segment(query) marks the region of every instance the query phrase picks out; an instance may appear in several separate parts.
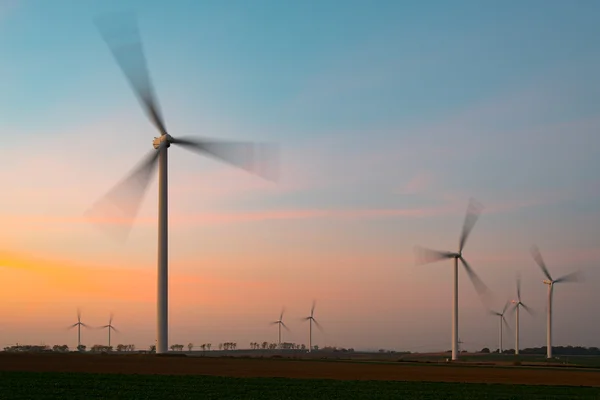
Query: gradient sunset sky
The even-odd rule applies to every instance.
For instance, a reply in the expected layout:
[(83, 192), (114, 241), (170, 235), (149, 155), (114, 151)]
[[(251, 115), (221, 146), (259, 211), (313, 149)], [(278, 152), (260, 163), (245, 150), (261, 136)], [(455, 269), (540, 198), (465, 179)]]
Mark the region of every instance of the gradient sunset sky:
[[(299, 319), (309, 314), (312, 299), (317, 299), (316, 317), (326, 332), (315, 331), (314, 344), (371, 349), (426, 351), (450, 349), (452, 284), (451, 261), (415, 267), (413, 247), (418, 244), (442, 250), (456, 250), (468, 199), (473, 196), (486, 207), (467, 244), (464, 255), (495, 294), (495, 309), (515, 297), (515, 275), (523, 276), (523, 301), (537, 312), (534, 316), (521, 313), (521, 347), (545, 346), (545, 279), (528, 252), (537, 243), (554, 277), (580, 268), (586, 281), (556, 286), (554, 300), (554, 345), (600, 346), (600, 325), (595, 308), (600, 301), (600, 59), (600, 1), (584, 1), (306, 1), (0, 0), (0, 131), (2, 135), (0, 181), (0, 347), (18, 343), (76, 344), (76, 331), (66, 331), (81, 306), (85, 324), (105, 325), (112, 311), (119, 331), (112, 343), (133, 343), (144, 349), (154, 342), (156, 327), (156, 261), (157, 183), (154, 177), (128, 241), (118, 244), (84, 219), (83, 214), (136, 164), (151, 147), (155, 134), (92, 21), (95, 16), (111, 11), (136, 10), (151, 74), (170, 134), (275, 141), (281, 145), (281, 178), (276, 185), (220, 163), (174, 147), (170, 150), (170, 344), (237, 342), (241, 348), (252, 342), (277, 341), (277, 326), (268, 326), (286, 306), (284, 341), (308, 344), (308, 326)], [(463, 270), (460, 274), (460, 336), (469, 350), (498, 346), (498, 320), (488, 315)], [(105, 344), (106, 331), (84, 331), (83, 344)], [(513, 348), (513, 333), (505, 332), (505, 348)]]

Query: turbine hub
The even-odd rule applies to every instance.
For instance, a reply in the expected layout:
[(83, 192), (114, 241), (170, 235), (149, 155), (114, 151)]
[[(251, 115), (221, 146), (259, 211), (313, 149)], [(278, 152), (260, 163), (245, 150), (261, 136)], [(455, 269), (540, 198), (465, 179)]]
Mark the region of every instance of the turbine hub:
[(153, 143), (153, 147), (156, 149), (158, 149), (161, 143), (164, 142), (166, 143), (166, 148), (170, 147), (170, 144), (173, 140), (173, 138), (168, 134), (164, 135), (162, 135), (159, 137), (154, 138)]
[(550, 280), (544, 280), (543, 283), (547, 285), (551, 285), (554, 283)]

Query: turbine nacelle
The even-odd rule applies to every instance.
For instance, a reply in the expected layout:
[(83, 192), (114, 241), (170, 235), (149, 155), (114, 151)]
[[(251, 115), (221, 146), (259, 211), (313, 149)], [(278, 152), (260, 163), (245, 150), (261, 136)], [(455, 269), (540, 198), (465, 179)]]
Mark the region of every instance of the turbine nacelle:
[(545, 279), (547, 280), (543, 280), (543, 283), (547, 285), (551, 285), (549, 286), (553, 285), (554, 282), (551, 280)]
[(155, 137), (153, 141), (153, 147), (158, 150), (161, 144), (161, 143), (165, 142), (166, 144), (165, 145), (166, 147), (170, 147), (170, 143), (174, 142), (173, 141), (173, 137), (172, 136), (168, 134), (164, 134), (159, 137)]

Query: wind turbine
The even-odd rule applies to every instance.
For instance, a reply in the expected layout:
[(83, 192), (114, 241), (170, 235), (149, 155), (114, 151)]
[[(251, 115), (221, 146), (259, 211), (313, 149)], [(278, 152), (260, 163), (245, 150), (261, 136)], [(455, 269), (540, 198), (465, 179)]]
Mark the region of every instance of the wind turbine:
[(531, 315), (533, 315), (533, 311), (526, 305), (522, 302), (521, 297), (521, 281), (520, 276), (517, 276), (517, 300), (512, 300), (512, 304), (514, 304), (514, 309), (516, 312), (516, 319), (515, 324), (516, 322), (515, 345), (515, 355), (519, 355), (519, 308), (522, 307)]
[(71, 328), (77, 327), (78, 329), (78, 351), (81, 344), (81, 328), (82, 326), (88, 328), (90, 327), (81, 321), (81, 313), (80, 309), (77, 309), (77, 316), (78, 322), (70, 326), (68, 329), (73, 329)]
[(287, 330), (289, 331), (289, 329), (285, 324), (283, 321), (283, 317), (285, 309), (283, 307), (281, 312), (279, 320), (272, 322), (271, 325), (273, 325), (277, 324), (278, 326), (278, 348), (282, 349), (281, 348), (281, 328), (282, 326)]
[(313, 321), (317, 327), (321, 330), (322, 330), (322, 326), (318, 323), (314, 317), (314, 311), (316, 304), (314, 300), (311, 308), (311, 312), (309, 316), (304, 318), (303, 320), (308, 321), (309, 321), (309, 352), (312, 352), (312, 327)]
[[(126, 76), (142, 107), (159, 134), (153, 141), (153, 149), (127, 177), (104, 196), (88, 213), (89, 217), (104, 219), (108, 216), (113, 220), (124, 220), (122, 238), (126, 239), (153, 172), (158, 164), (159, 185), (158, 192), (158, 238), (157, 341), (156, 354), (168, 353), (168, 194), (167, 151), (171, 144), (180, 146), (194, 152), (210, 156), (271, 180), (275, 180), (275, 170), (270, 168), (276, 149), (266, 145), (259, 145), (248, 142), (233, 142), (203, 138), (183, 137), (174, 137), (168, 134), (154, 92), (147, 68), (137, 25), (134, 18), (121, 20), (114, 28), (108, 28), (99, 20), (95, 21), (118, 64)], [(121, 209), (119, 215), (114, 215), (115, 210), (107, 211), (104, 207), (109, 202)]]
[(543, 281), (544, 284), (548, 285), (548, 294), (547, 317), (547, 358), (552, 358), (552, 305), (554, 285), (557, 283), (568, 282), (575, 282), (579, 281), (579, 272), (577, 271), (568, 274), (556, 279), (552, 279), (539, 250), (537, 246), (531, 246), (531, 253), (535, 261), (542, 270), (544, 274), (548, 279)]
[(496, 316), (500, 317), (500, 326), (499, 347), (499, 354), (503, 354), (503, 327), (505, 324), (508, 328), (509, 327), (507, 322), (504, 316), (506, 311), (509, 307), (510, 301), (507, 301), (501, 313), (496, 311), (490, 310), (490, 314)]
[(110, 348), (111, 344), (111, 331), (116, 331), (114, 332), (119, 333), (119, 330), (118, 330), (112, 325), (113, 315), (111, 312), (109, 319), (109, 321), (108, 325), (101, 326), (100, 329), (108, 329), (108, 345)]
[(480, 296), (488, 293), (488, 289), (463, 257), (462, 253), (467, 239), (477, 220), (483, 208), (482, 205), (471, 198), (469, 202), (459, 242), (458, 252), (438, 251), (416, 246), (415, 251), (417, 254), (417, 265), (422, 265), (446, 259), (454, 259), (454, 281), (453, 304), (452, 327), (452, 360), (457, 360), (459, 351), (458, 348), (458, 260), (460, 259), (472, 283)]

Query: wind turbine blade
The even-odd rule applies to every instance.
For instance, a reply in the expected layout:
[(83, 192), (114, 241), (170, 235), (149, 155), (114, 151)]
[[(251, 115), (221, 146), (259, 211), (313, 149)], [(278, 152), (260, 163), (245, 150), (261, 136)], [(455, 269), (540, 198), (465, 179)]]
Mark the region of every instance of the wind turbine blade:
[(504, 316), (502, 316), (502, 321), (504, 325), (505, 325), (508, 330), (512, 330), (511, 326), (510, 325)]
[(115, 314), (111, 313), (109, 319), (109, 324), (107, 325), (111, 326), (112, 324), (113, 319), (114, 315)]
[(519, 303), (521, 300), (521, 278), (520, 274), (517, 274), (517, 278), (516, 282), (517, 286), (517, 296)]
[(505, 315), (504, 314), (508, 308), (510, 304), (510, 301), (507, 301), (505, 304), (505, 305), (501, 314), (501, 315)]
[(533, 316), (535, 315), (535, 311), (526, 305), (522, 303), (521, 302), (521, 307), (526, 310), (529, 314)]
[(567, 282), (580, 282), (582, 279), (582, 275), (579, 271), (575, 271), (571, 273), (570, 273), (559, 278), (554, 281), (554, 283)]
[(455, 254), (451, 252), (434, 250), (426, 248), (419, 246), (415, 246), (414, 250), (416, 258), (416, 265), (423, 265), (436, 262), (445, 259), (453, 258)]
[(314, 312), (316, 304), (316, 302), (314, 299), (311, 307), (311, 312), (310, 316), (312, 317), (314, 316)]
[(282, 321), (285, 310), (285, 308), (282, 308), (280, 315), (279, 321)]
[(77, 317), (79, 323), (81, 320), (81, 309), (79, 308), (77, 308)]
[[(478, 276), (475, 272), (462, 256), (460, 259), (473, 285), (480, 297), (484, 300), (489, 300), (487, 298), (490, 292), (488, 288)], [(483, 301), (486, 302), (488, 301)]]
[(88, 325), (84, 323), (80, 323), (82, 327), (89, 328), (91, 327), (89, 326)]
[(77, 323), (74, 324), (66, 328), (66, 330), (69, 330), (77, 326), (79, 324)]
[(281, 322), (281, 324), (287, 331), (291, 331), (290, 330), (287, 326), (287, 325), (284, 324), (286, 323)]
[(318, 321), (313, 319), (313, 321), (319, 330), (324, 333), (324, 330), (320, 323), (318, 323)]
[(471, 198), (468, 205), (466, 214), (460, 238), (459, 247), (459, 254), (463, 249), (465, 244), (468, 237), (479, 217), (483, 209), (483, 205), (478, 202), (473, 198)]
[(493, 316), (500, 316), (502, 315), (498, 312), (492, 310), (488, 310), (489, 314)]
[(180, 145), (189, 150), (204, 155), (208, 155), (254, 174), (270, 181), (276, 181), (278, 177), (278, 149), (276, 145), (263, 143), (239, 142), (228, 141), (187, 137), (172, 138), (172, 143)]
[(154, 91), (148, 70), (141, 39), (135, 16), (131, 13), (122, 13), (103, 16), (95, 19), (97, 28), (110, 49), (117, 63), (126, 77), (145, 112), (152, 123), (163, 136), (167, 133)]
[(542, 271), (547, 278), (552, 281), (552, 278), (548, 270), (540, 252), (538, 247), (536, 245), (532, 245), (530, 251), (531, 253), (533, 258), (538, 265), (542, 270)]
[(275, 325), (280, 323), (280, 321), (273, 321), (275, 322), (270, 322), (269, 325)]
[[(156, 167), (160, 151), (156, 150), (151, 150), (131, 172), (120, 182), (92, 206), (86, 213), (87, 218), (101, 227), (113, 229), (108, 233), (114, 234), (117, 239), (125, 240), (130, 232), (134, 219), (137, 214), (153, 173)], [(107, 223), (112, 225), (105, 225)]]
[(120, 333), (120, 330), (119, 330), (113, 326), (111, 325), (109, 329), (112, 329), (114, 332), (119, 333)]

